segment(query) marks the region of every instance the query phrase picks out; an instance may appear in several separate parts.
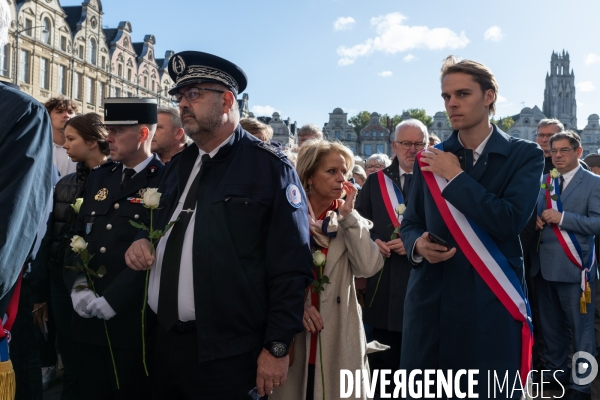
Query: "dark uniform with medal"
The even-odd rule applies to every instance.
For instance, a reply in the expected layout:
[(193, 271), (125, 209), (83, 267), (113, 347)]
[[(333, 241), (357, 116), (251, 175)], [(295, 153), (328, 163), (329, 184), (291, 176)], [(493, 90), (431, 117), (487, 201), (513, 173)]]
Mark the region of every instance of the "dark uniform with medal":
[[(148, 127), (147, 148), (141, 151), (143, 162), (127, 166), (118, 162), (107, 163), (90, 174), (87, 180), (82, 206), (70, 234), (80, 236), (88, 243), (87, 249), (92, 257), (89, 267), (96, 271), (101, 266), (106, 266), (106, 274), (94, 281), (98, 299), (88, 290), (71, 292), (76, 314), (73, 321), (74, 337), (79, 345), (81, 372), (81, 393), (87, 399), (124, 398), (130, 399), (143, 397), (144, 387), (148, 388), (142, 362), (141, 311), (144, 293), (145, 274), (128, 269), (124, 260), (124, 254), (139, 231), (129, 222), (146, 220), (150, 212), (143, 205), (143, 195), (147, 188), (157, 188), (163, 166), (159, 158), (149, 152), (153, 131)], [(105, 100), (105, 124), (109, 130), (109, 146), (116, 146), (110, 140), (110, 126), (134, 130), (144, 126), (149, 127), (157, 123), (157, 105), (155, 99), (119, 98)], [(65, 276), (66, 286), (72, 288), (82, 281), (83, 273), (69, 270)], [(117, 388), (104, 325), (105, 320), (117, 366), (120, 390)], [(68, 251), (65, 265), (75, 265), (78, 260), (72, 251)]]
[[(149, 287), (149, 306), (158, 313), (156, 361), (153, 398), (249, 399), (248, 393), (257, 383), (257, 359), (264, 348), (275, 358), (286, 357), (295, 334), (303, 330), (302, 319), (305, 290), (312, 280), (306, 197), (294, 168), (280, 150), (257, 139), (238, 125), (233, 125), (231, 135), (210, 153), (205, 153), (195, 144), (187, 147), (167, 164), (159, 190), (162, 194), (156, 226), (163, 227), (170, 221), (180, 218), (157, 246), (155, 264), (152, 268)], [(246, 86), (246, 75), (233, 63), (209, 54), (189, 51), (173, 55), (169, 64), (169, 73), (176, 84), (171, 93), (206, 82), (220, 84), (237, 96)], [(236, 122), (235, 111), (228, 111), (228, 121)], [(199, 162), (199, 173), (193, 173)]]

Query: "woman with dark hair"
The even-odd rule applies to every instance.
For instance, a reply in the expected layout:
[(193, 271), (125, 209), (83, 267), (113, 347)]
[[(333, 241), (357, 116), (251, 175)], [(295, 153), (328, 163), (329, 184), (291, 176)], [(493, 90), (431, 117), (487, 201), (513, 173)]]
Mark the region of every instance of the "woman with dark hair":
[(69, 246), (69, 240), (65, 237), (76, 217), (77, 211), (73, 206), (82, 195), (88, 175), (95, 169), (108, 162), (109, 149), (106, 140), (107, 133), (103, 125), (102, 117), (94, 112), (76, 116), (65, 123), (65, 142), (63, 146), (72, 160), (78, 164), (75, 172), (65, 176), (55, 185), (52, 224), (46, 235), (45, 240), (51, 243), (45, 259), (49, 277), (45, 283), (40, 284), (34, 294), (34, 319), (43, 331), (44, 322), (47, 321), (48, 299), (51, 306), (62, 362), (64, 366), (62, 399), (79, 399), (77, 350), (73, 339), (71, 326), (73, 309), (70, 292), (65, 286), (63, 278), (64, 267), (63, 262), (65, 253)]

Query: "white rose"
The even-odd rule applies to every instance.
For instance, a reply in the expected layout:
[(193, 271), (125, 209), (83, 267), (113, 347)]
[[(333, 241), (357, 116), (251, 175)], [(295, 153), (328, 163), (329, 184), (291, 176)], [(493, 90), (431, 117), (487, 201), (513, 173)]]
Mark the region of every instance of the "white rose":
[(399, 215), (403, 215), (406, 209), (406, 206), (402, 203), (401, 203), (397, 206), (396, 211), (396, 213)]
[(80, 210), (80, 208), (83, 202), (83, 198), (77, 198), (74, 204), (71, 205), (71, 206), (76, 214), (78, 214)]
[(83, 238), (77, 235), (72, 236), (71, 245), (72, 250), (76, 253), (80, 253), (81, 251), (85, 250), (88, 244)]
[(144, 194), (143, 197), (144, 205), (148, 208), (154, 209), (158, 208), (160, 201), (161, 193), (157, 191), (159, 190), (156, 188), (148, 188)]
[(318, 251), (313, 252), (313, 264), (318, 267), (321, 266), (325, 265), (326, 259), (326, 257), (324, 253), (323, 254), (320, 250), (316, 250)]
[(551, 178), (553, 178), (554, 179), (559, 177), (559, 173), (556, 168), (552, 168), (554, 169), (550, 170), (550, 174)]

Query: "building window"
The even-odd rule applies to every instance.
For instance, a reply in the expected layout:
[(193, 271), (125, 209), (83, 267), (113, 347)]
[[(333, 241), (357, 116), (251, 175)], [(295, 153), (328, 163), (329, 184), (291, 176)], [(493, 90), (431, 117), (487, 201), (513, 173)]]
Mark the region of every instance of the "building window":
[(31, 83), (29, 82), (29, 78), (30, 72), (29, 74), (30, 62), (30, 52), (26, 50), (20, 50), (20, 62), (19, 79), (24, 82), (27, 83)]
[(80, 73), (75, 73), (74, 80), (74, 87), (73, 87), (75, 99), (77, 100), (81, 100), (82, 98), (82, 87), (81, 83), (82, 79), (82, 74)]
[(23, 30), (24, 34), (28, 36), (32, 36), (33, 25), (32, 20), (29, 19), (25, 19), (25, 25)]
[(376, 145), (377, 151), (377, 153), (385, 153), (385, 145), (383, 144), (378, 144)]
[(156, 84), (155, 80), (152, 80), (151, 85), (152, 85), (151, 88), (152, 92), (155, 92), (156, 90)]
[(518, 133), (514, 133), (512, 136), (515, 138), (519, 138), (519, 134)]
[(78, 57), (81, 59), (85, 59), (84, 54), (85, 50), (84, 52), (84, 47), (83, 45), (79, 45), (78, 50)]
[(352, 134), (348, 133), (347, 135), (346, 133), (346, 140), (349, 141), (352, 139)]
[(370, 137), (370, 132), (365, 132), (364, 136), (366, 137)]
[(95, 65), (96, 65), (97, 58), (96, 53), (97, 55), (97, 46), (95, 38), (91, 38), (89, 42), (89, 58), (88, 60), (90, 64)]
[(118, 64), (118, 76), (122, 78), (123, 76), (123, 66), (122, 64)]
[(115, 89), (114, 93), (115, 97), (121, 97), (121, 89), (119, 88), (115, 88)]
[(380, 134), (380, 137), (384, 137), (385, 135), (384, 131), (383, 133), (382, 131)]
[(49, 81), (48, 77), (49, 69), (49, 60), (45, 58), (40, 58), (40, 87), (43, 89), (49, 89)]
[(127, 80), (131, 81), (132, 79), (132, 70), (129, 68), (127, 71)]
[(104, 99), (106, 96), (106, 88), (107, 88), (106, 84), (101, 82), (100, 85), (100, 105), (103, 106), (104, 106)]
[(335, 139), (340, 140), (341, 138), (341, 132), (339, 131), (335, 131), (334, 134)]
[(91, 104), (95, 104), (95, 83), (94, 79), (88, 77), (87, 79), (86, 86), (86, 99), (87, 103)]
[(67, 81), (66, 77), (67, 75), (66, 70), (66, 66), (60, 65), (59, 64), (58, 73), (58, 90), (60, 94), (65, 95), (66, 95), (67, 89), (67, 84), (66, 86)]
[(61, 36), (60, 43), (60, 48), (61, 50), (66, 52), (67, 50), (67, 38), (65, 36)]
[(586, 136), (585, 139), (585, 143), (591, 143), (592, 141), (592, 140), (591, 136)]
[(0, 47), (0, 75), (7, 77), (9, 76), (10, 54), (10, 48), (8, 44), (4, 46)]
[(370, 144), (365, 144), (364, 147), (364, 155), (367, 156), (371, 156), (372, 154), (372, 145)]
[(51, 44), (51, 23), (49, 18), (44, 18), (43, 22), (42, 39), (43, 43), (47, 44)]
[(443, 127), (442, 126), (442, 125), (439, 121), (437, 124), (438, 129), (439, 128)]
[(143, 87), (146, 89), (148, 86), (148, 80), (147, 76), (144, 76), (143, 79)]
[(102, 70), (106, 69), (106, 60), (105, 56), (101, 56), (101, 64), (100, 66)]

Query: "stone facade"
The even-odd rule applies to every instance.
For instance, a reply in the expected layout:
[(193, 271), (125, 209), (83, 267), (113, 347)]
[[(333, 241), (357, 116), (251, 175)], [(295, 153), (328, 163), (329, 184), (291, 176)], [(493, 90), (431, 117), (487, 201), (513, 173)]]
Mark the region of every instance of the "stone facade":
[(329, 114), (329, 122), (324, 125), (323, 130), (324, 136), (329, 140), (335, 140), (339, 141), (348, 147), (356, 156), (358, 148), (358, 137), (352, 126), (348, 122), (348, 114), (344, 112), (341, 108), (335, 108), (332, 113)]
[(434, 133), (443, 141), (449, 138), (453, 130), (448, 124), (448, 120), (446, 114), (440, 111), (435, 114), (433, 118), (433, 123), (429, 129), (429, 132)]
[(380, 115), (375, 112), (371, 114), (369, 124), (360, 131), (359, 141), (360, 154), (362, 157), (367, 158), (371, 155), (377, 153), (381, 153), (390, 155), (392, 151), (390, 136), (390, 131), (380, 123)]
[(572, 68), (569, 73), (570, 65), (569, 53), (563, 50), (562, 54), (553, 52), (551, 57), (550, 66), (550, 73), (547, 72), (543, 106), (543, 112), (547, 117), (559, 119), (567, 129), (577, 129), (575, 86), (575, 77)]
[(57, 96), (64, 96), (77, 102), (81, 113), (92, 112), (103, 113), (103, 98), (108, 97), (122, 97), (129, 96), (157, 98), (160, 105), (171, 104), (170, 97), (166, 92), (173, 84), (167, 72), (166, 65), (172, 52), (168, 52), (165, 59), (155, 60), (153, 47), (156, 41), (153, 35), (145, 35), (143, 42), (133, 43), (131, 39), (132, 27), (128, 21), (121, 22), (117, 29), (102, 29), (103, 8), (100, 0), (84, 0), (81, 6), (61, 6), (58, 0), (8, 0), (12, 16), (12, 22), (9, 31), (9, 43), (0, 52), (0, 79), (19, 84), (22, 90), (42, 102)]
[(533, 109), (528, 107), (523, 108), (520, 113), (511, 117), (514, 121), (514, 123), (506, 133), (514, 137), (535, 141), (535, 139), (537, 132), (537, 124), (546, 117), (538, 107), (535, 105)]

